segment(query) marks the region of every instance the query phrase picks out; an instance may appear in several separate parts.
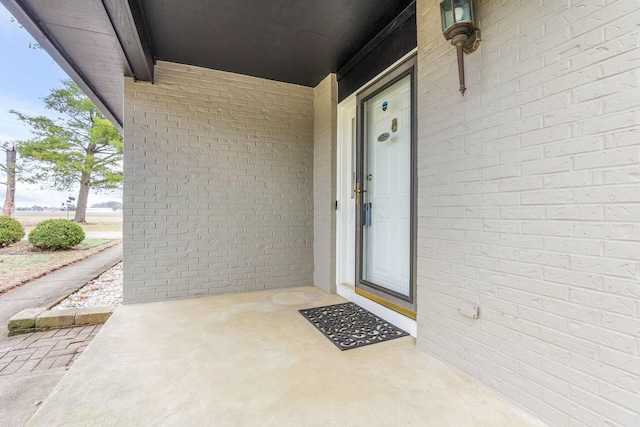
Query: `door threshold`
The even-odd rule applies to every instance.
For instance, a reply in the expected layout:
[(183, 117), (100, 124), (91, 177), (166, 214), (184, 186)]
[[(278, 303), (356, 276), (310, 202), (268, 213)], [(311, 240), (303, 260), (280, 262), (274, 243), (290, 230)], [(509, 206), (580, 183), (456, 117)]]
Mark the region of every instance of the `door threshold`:
[(375, 294), (367, 291), (361, 288), (356, 288), (355, 291), (357, 294), (374, 301), (375, 302), (399, 313), (414, 320), (417, 318), (417, 313), (411, 310)]
[(410, 318), (361, 295), (357, 294), (352, 287), (346, 284), (339, 284), (336, 289), (337, 294), (350, 301), (355, 303), (378, 316), (409, 333), (413, 338), (417, 337), (417, 324), (416, 320)]

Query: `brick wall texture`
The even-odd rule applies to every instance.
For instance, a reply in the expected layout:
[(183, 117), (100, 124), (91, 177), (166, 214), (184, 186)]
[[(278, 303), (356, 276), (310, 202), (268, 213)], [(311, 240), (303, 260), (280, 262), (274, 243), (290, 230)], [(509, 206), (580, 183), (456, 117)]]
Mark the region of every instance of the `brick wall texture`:
[[(418, 0), (418, 346), (502, 395), (553, 426), (640, 426), (640, 128), (640, 4), (636, 1), (573, 1), (479, 0), (477, 10), (483, 41), (478, 51), (465, 57), (468, 90), (463, 98), (459, 93), (455, 50), (441, 35), (438, 0)], [(315, 89), (195, 67), (158, 62), (155, 85), (125, 81), (125, 181), (124, 185), (125, 303), (313, 284), (330, 291), (334, 284), (335, 216), (335, 78), (331, 75)], [(472, 320), (458, 311), (464, 301), (480, 306), (480, 319)]]
[(314, 165), (313, 169), (314, 207), (314, 284), (326, 292), (335, 292), (336, 282), (336, 212), (334, 203), (336, 198), (337, 142), (337, 106), (338, 88), (335, 74), (329, 74), (314, 90)]
[(125, 81), (124, 283), (125, 303), (143, 302), (280, 287), (308, 285), (313, 284), (313, 89), (224, 72), (170, 63), (159, 62), (156, 68), (156, 84), (134, 83), (130, 78)]
[[(455, 49), (442, 36), (437, 0), (418, 0), (419, 157), (418, 346), (505, 396), (553, 426), (640, 426), (640, 389), (640, 4), (636, 1), (573, 1), (479, 0), (477, 12), (483, 40), (479, 51), (464, 57), (468, 90), (463, 98), (459, 93)], [(473, 320), (458, 313), (461, 300), (479, 305), (481, 318)]]

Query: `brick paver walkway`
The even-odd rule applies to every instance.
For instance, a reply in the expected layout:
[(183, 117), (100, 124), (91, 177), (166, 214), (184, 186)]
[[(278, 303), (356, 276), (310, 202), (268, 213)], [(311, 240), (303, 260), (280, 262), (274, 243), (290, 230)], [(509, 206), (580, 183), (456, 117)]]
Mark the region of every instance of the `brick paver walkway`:
[(97, 333), (102, 325), (85, 326), (39, 332), (11, 337), (0, 340), (0, 376), (37, 370), (45, 370), (69, 366), (82, 352)]

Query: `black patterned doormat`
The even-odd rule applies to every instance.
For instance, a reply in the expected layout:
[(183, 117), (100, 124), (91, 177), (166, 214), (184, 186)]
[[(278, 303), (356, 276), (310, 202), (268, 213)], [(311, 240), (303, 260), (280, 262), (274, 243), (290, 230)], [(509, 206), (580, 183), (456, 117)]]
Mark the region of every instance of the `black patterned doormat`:
[(384, 320), (354, 303), (345, 303), (299, 310), (300, 313), (341, 350), (347, 350), (393, 339), (408, 336), (407, 332)]

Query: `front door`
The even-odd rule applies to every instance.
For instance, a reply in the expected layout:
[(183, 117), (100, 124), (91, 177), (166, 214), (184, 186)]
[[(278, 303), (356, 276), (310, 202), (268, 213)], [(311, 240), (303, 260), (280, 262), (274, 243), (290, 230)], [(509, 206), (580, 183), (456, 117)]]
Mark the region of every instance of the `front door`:
[(358, 95), (357, 100), (359, 133), (357, 159), (357, 177), (354, 191), (356, 196), (356, 292), (411, 317), (415, 317), (414, 266), (414, 196), (415, 109), (414, 104), (414, 62), (404, 64)]

